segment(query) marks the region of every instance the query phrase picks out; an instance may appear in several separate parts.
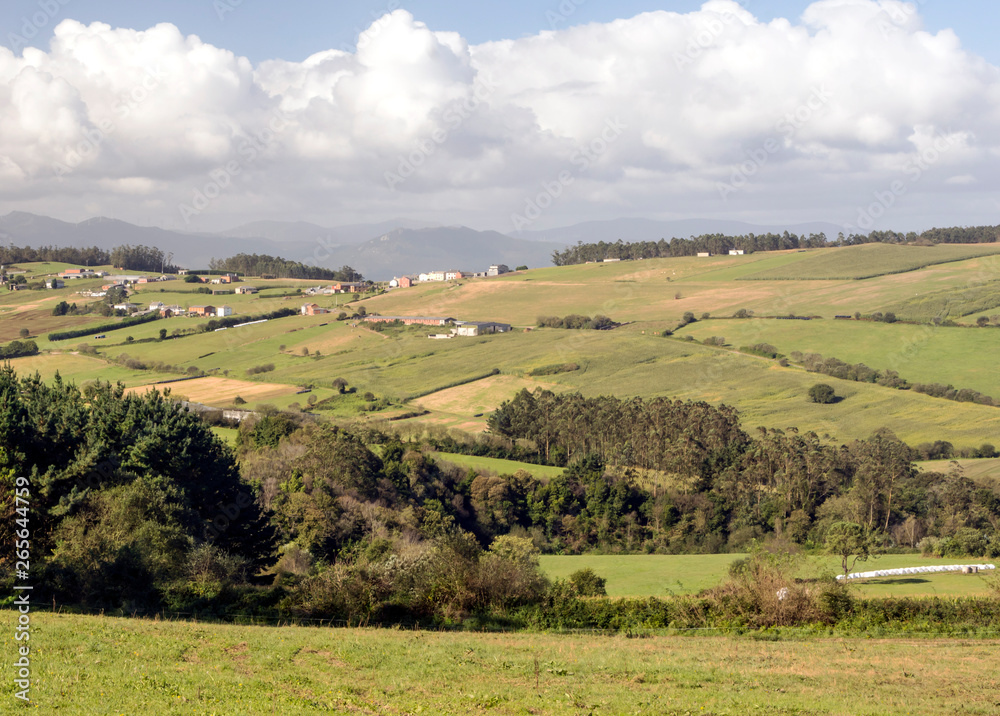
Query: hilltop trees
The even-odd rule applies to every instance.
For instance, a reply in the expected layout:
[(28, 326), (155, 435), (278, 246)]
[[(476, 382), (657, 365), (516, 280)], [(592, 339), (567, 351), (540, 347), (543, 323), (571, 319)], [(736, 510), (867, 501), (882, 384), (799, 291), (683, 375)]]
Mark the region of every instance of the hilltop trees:
[(227, 271), (252, 276), (273, 276), (279, 278), (313, 279), (349, 282), (364, 282), (363, 275), (346, 265), (336, 270), (313, 266), (274, 256), (242, 253), (225, 259), (212, 259), (209, 264), (209, 268), (215, 271)]

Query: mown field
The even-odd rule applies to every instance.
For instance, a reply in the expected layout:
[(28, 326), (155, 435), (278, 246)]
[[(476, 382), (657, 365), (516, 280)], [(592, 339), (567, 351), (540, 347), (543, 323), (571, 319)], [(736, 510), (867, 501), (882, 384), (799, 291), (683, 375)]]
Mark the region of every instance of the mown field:
[[(575, 571), (588, 568), (607, 580), (606, 589), (610, 597), (663, 597), (673, 594), (693, 594), (721, 583), (726, 580), (730, 563), (747, 555), (740, 554), (708, 554), (707, 555), (544, 555), (540, 558), (543, 571), (551, 578), (565, 578)], [(946, 573), (866, 579), (852, 584), (859, 595), (868, 597), (987, 596), (992, 592), (987, 580), (992, 576), (953, 574)], [(884, 555), (856, 565), (854, 571), (859, 572), (910, 567), (957, 564), (995, 563), (990, 560), (925, 558), (915, 555)], [(841, 573), (839, 558), (827, 555), (802, 557), (800, 575), (804, 578)]]
[[(43, 711), (70, 714), (300, 714), (328, 712), (358, 714), (581, 714), (837, 714), (994, 714), (997, 708), (1000, 673), (994, 665), (998, 641), (821, 638), (769, 641), (732, 637), (655, 636), (638, 640), (621, 636), (529, 634), (494, 634), (336, 628), (237, 626), (36, 613), (32, 615), (32, 702)], [(9, 681), (4, 691), (4, 710), (13, 712), (15, 703)], [(3, 611), (4, 633), (12, 634), (13, 612)]]

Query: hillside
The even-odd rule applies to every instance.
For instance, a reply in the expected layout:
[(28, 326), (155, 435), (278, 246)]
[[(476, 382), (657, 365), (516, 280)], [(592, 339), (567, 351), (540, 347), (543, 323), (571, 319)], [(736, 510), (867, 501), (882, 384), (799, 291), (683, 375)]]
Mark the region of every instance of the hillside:
[[(989, 360), (998, 334), (993, 326), (977, 327), (974, 314), (956, 326), (836, 320), (836, 316), (870, 315), (927, 295), (947, 296), (954, 315), (982, 307), (976, 290), (1000, 279), (996, 246), (940, 246), (948, 261), (906, 271), (912, 257), (903, 255), (900, 272), (864, 279), (746, 281), (768, 270), (809, 275), (872, 262), (877, 253), (887, 265), (899, 258), (898, 247), (871, 246), (706, 258), (692, 257), (535, 269), (503, 277), (417, 285), (345, 304), (345, 295), (310, 298), (334, 313), (312, 317), (295, 316), (222, 332), (182, 335), (200, 323), (197, 319), (171, 318), (106, 336), (48, 343), (43, 333), (87, 324), (91, 316), (51, 317), (51, 307), (60, 300), (73, 300), (74, 286), (54, 292), (24, 292), (0, 296), (5, 340), (14, 339), (22, 326), (31, 326), (42, 350), (60, 353), (15, 361), (49, 376), (91, 379), (101, 373), (94, 361), (117, 359), (107, 375), (137, 387), (152, 383), (173, 371), (241, 381), (224, 391), (190, 390), (206, 402), (227, 406), (236, 393), (253, 405), (306, 403), (292, 388), (311, 384), (321, 399), (331, 396), (332, 380), (342, 377), (361, 394), (369, 392), (391, 404), (371, 416), (429, 411), (410, 421), (474, 431), (485, 430), (485, 415), (523, 387), (578, 391), (586, 395), (666, 396), (728, 404), (740, 409), (745, 425), (812, 430), (834, 442), (864, 437), (884, 425), (912, 444), (945, 440), (960, 448), (1000, 442), (1000, 408), (958, 402), (902, 390), (832, 378), (739, 352), (741, 346), (770, 342), (780, 353), (815, 353), (883, 371), (892, 369), (911, 382), (950, 384), (1000, 398), (1000, 382)], [(367, 312), (388, 315), (435, 315), (510, 323), (519, 330), (503, 335), (429, 342), (426, 327), (371, 331), (367, 325), (336, 321), (338, 312), (353, 313), (363, 306)], [(254, 282), (266, 289), (257, 295), (214, 297), (246, 316), (300, 305), (305, 299), (287, 293), (310, 288), (310, 282)], [(564, 316), (603, 314), (624, 325), (612, 331), (533, 329), (538, 315)], [(189, 285), (178, 282), (139, 290), (137, 302), (156, 300), (184, 306), (207, 301)], [(816, 382), (832, 383), (842, 402), (825, 406), (807, 402), (806, 392)], [(384, 244), (416, 252), (418, 231), (402, 231)], [(82, 342), (98, 351), (85, 365), (69, 360)], [(352, 398), (336, 409), (339, 414), (361, 416), (362, 402)], [(534, 377), (531, 372), (566, 363), (578, 366), (570, 371)], [(686, 312), (698, 319), (665, 339), (661, 332), (675, 329)], [(133, 369), (129, 365), (170, 366), (165, 374)], [(468, 236), (465, 229), (450, 232), (456, 249)], [(722, 338), (725, 347), (700, 344), (712, 336)], [(817, 317), (812, 320), (776, 320), (791, 314)], [(273, 364), (268, 372), (249, 375), (248, 369)], [(263, 395), (261, 384), (274, 384), (279, 392)], [(729, 318), (742, 309), (754, 318)], [(164, 327), (169, 340), (156, 339)], [(181, 383), (174, 393), (186, 395)]]

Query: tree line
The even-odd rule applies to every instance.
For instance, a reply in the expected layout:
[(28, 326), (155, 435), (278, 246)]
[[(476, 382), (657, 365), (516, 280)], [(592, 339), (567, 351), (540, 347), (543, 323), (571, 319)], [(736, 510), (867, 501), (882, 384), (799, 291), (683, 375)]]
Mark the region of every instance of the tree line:
[(744, 235), (707, 234), (689, 238), (662, 239), (658, 241), (616, 242), (578, 243), (563, 250), (553, 252), (552, 261), (557, 266), (570, 265), (614, 259), (627, 260), (694, 256), (700, 253), (725, 254), (732, 250), (741, 250), (747, 253), (840, 246), (851, 246), (872, 243), (915, 243), (927, 245), (943, 243), (994, 243), (1000, 239), (1000, 226), (981, 226), (977, 227), (934, 228), (920, 233), (913, 232), (873, 231), (868, 234), (840, 234), (830, 241), (824, 233), (800, 235), (786, 231), (781, 234), (769, 233), (758, 235), (751, 233)]
[(365, 277), (346, 264), (339, 269), (330, 269), (308, 265), (276, 256), (240, 253), (235, 256), (223, 259), (212, 259), (208, 267), (214, 271), (232, 272), (249, 276), (271, 276), (277, 278), (311, 279), (350, 282), (363, 282)]
[(107, 265), (111, 263), (110, 254), (106, 251), (95, 246), (88, 248), (80, 248), (45, 246), (35, 248), (10, 246), (0, 246), (0, 264), (7, 265), (22, 262), (59, 262), (87, 266), (94, 266)]

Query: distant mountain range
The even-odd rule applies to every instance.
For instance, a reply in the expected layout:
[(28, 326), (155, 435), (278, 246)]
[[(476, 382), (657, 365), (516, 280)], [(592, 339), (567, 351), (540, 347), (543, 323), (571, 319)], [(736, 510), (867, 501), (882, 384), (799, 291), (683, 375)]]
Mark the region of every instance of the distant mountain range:
[(435, 226), (402, 218), (378, 223), (348, 225), (330, 228), (304, 222), (256, 221), (220, 233), (193, 233), (138, 226), (120, 220), (98, 217), (75, 224), (24, 212), (13, 212), (0, 218), (0, 242), (35, 247), (46, 245), (81, 247), (97, 246), (107, 250), (126, 244), (153, 246), (173, 255), (173, 263), (190, 268), (206, 268), (210, 259), (245, 253), (267, 254), (333, 268), (348, 264), (370, 279), (379, 280), (433, 270), (484, 271), (490, 264), (525, 265), (533, 268), (550, 265), (552, 252), (578, 242), (650, 241), (714, 233), (732, 235), (789, 231), (800, 235), (823, 232), (833, 240), (841, 229), (837, 225), (820, 222), (785, 226), (761, 226), (735, 221), (700, 219), (669, 221), (624, 218), (606, 221), (592, 221), (556, 229), (517, 232), (511, 235), (459, 226)]

